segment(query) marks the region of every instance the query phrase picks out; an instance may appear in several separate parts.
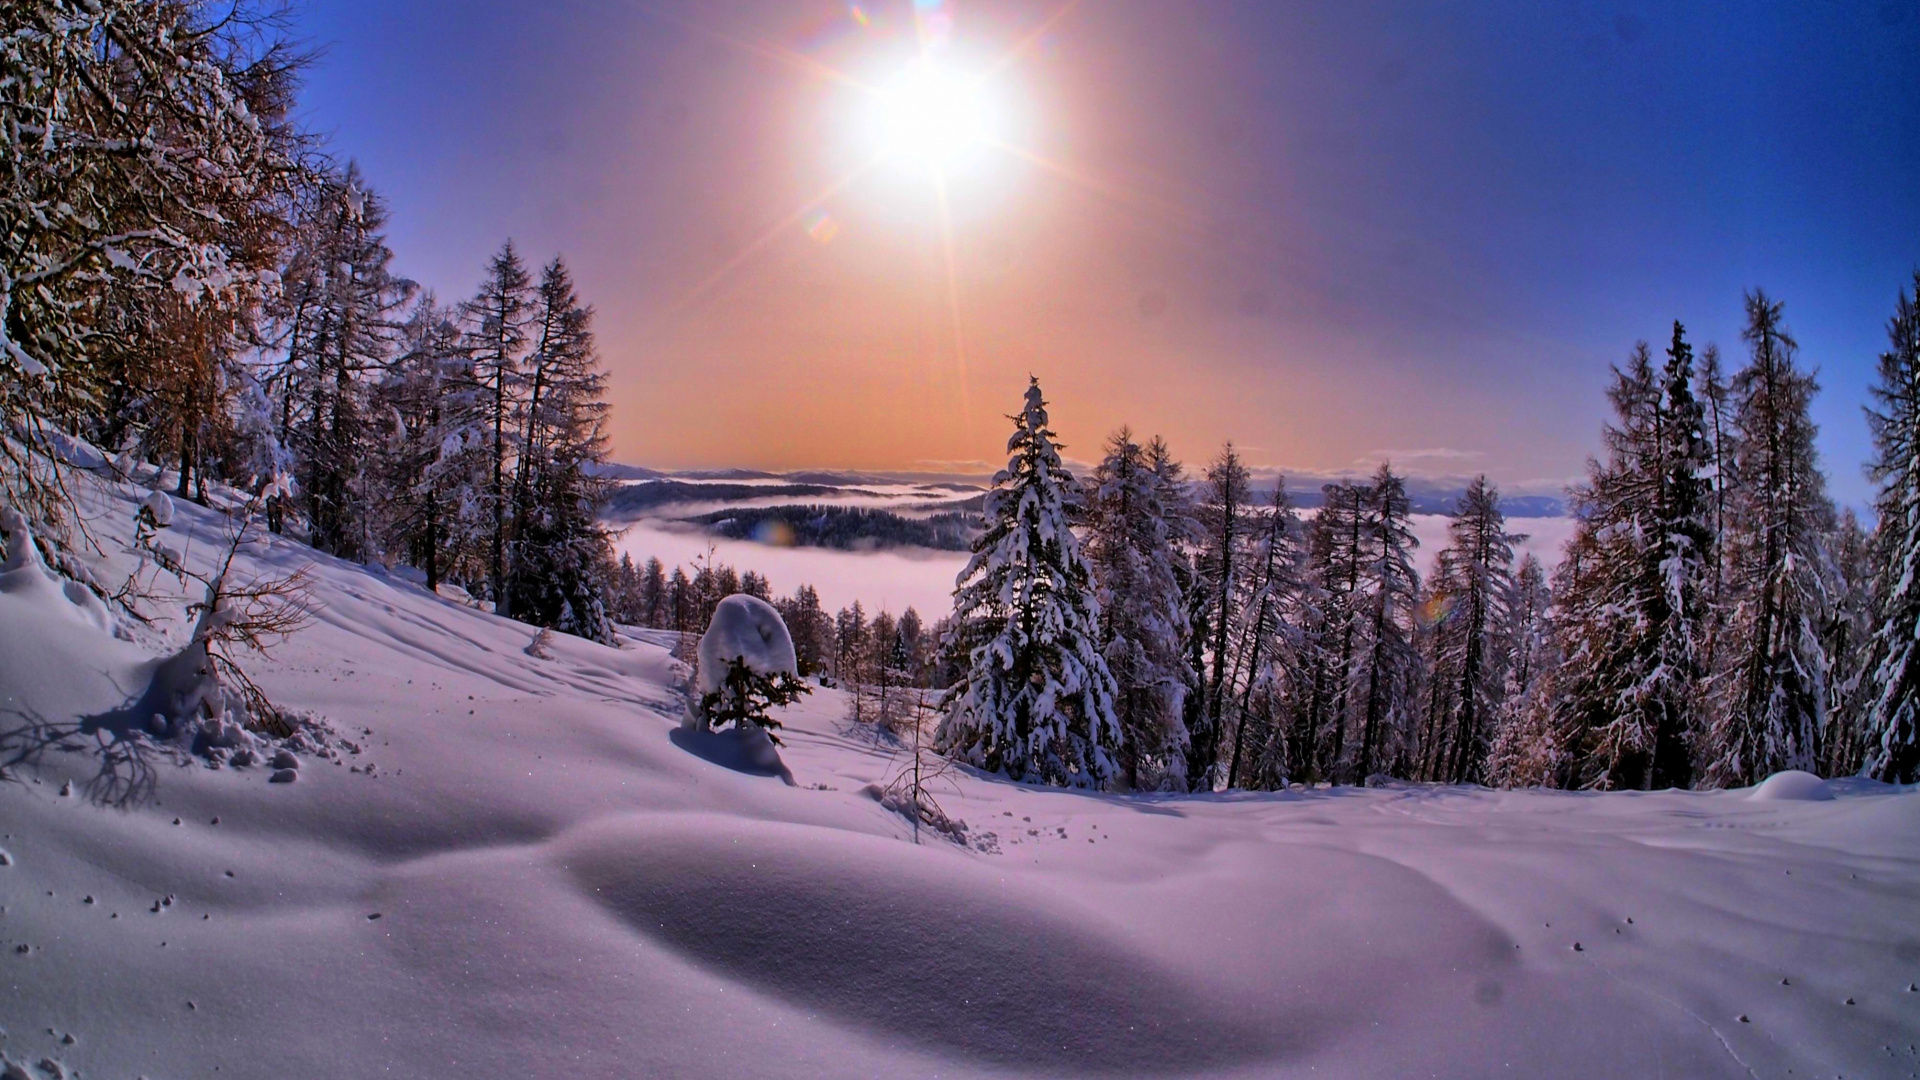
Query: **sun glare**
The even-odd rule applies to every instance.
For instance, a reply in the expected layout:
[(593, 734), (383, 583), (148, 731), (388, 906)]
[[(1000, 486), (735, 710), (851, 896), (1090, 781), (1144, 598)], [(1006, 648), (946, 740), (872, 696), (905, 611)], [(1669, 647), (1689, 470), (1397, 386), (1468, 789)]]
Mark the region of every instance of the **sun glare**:
[(993, 109), (979, 80), (925, 59), (912, 63), (881, 89), (880, 134), (885, 152), (899, 162), (941, 173), (995, 137)]

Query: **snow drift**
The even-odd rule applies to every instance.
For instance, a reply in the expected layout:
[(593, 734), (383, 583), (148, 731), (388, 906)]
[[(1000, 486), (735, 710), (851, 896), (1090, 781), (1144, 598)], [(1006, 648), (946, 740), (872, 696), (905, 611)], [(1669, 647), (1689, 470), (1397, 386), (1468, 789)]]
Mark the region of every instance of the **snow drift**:
[(757, 675), (797, 674), (795, 649), (789, 633), (777, 610), (771, 604), (752, 596), (736, 594), (720, 600), (697, 650), (700, 693), (712, 693), (722, 687), (727, 665), (737, 660)]

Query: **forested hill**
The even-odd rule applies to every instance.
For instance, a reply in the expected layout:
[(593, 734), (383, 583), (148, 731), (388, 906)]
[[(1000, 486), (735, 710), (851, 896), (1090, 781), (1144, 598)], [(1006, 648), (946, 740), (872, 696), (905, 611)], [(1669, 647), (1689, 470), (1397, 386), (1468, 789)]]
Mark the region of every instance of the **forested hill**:
[(966, 551), (979, 529), (979, 514), (950, 510), (924, 517), (907, 517), (884, 509), (822, 505), (792, 505), (780, 507), (729, 509), (685, 519), (708, 527), (713, 532), (726, 538), (851, 550), (878, 547), (914, 546), (949, 551)]

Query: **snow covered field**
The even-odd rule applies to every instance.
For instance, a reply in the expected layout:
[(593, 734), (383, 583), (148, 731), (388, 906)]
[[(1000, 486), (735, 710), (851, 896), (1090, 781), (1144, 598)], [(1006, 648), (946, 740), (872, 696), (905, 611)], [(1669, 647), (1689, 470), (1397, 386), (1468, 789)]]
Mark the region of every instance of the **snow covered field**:
[[(1883, 1077), (1920, 1075), (1920, 795), (1853, 781), (1763, 800), (1746, 791), (1603, 795), (1423, 787), (1195, 797), (1088, 795), (961, 776), (939, 796), (973, 841), (912, 843), (910, 825), (862, 792), (904, 763), (885, 741), (843, 722), (844, 698), (822, 689), (783, 715), (793, 785), (733, 770), (682, 748), (712, 745), (676, 734), (683, 672), (661, 647), (635, 642), (620, 651), (557, 636), (543, 658), (527, 652), (534, 631), (278, 540), (240, 555), (242, 575), (315, 564), (317, 621), (252, 670), (280, 704), (321, 714), (335, 735), (281, 784), (263, 767), (210, 769), (110, 720), (145, 689), (162, 636), (115, 637), (30, 566), (0, 578), (0, 1024), (0, 1055), (49, 1075), (190, 1077), (420, 1076), (473, 1077), (1109, 1075), (1559, 1077)], [(182, 504), (169, 541), (204, 569), (219, 530), (217, 514)], [(97, 507), (96, 530), (119, 566), (139, 495), (131, 489)], [(119, 808), (92, 798), (108, 760), (152, 783)]]

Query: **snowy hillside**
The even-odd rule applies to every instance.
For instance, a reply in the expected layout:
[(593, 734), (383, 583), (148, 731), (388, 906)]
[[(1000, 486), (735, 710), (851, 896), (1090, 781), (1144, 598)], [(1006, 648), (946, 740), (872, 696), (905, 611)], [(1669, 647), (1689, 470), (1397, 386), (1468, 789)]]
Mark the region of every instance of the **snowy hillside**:
[[(844, 721), (845, 697), (822, 688), (781, 716), (792, 786), (690, 753), (715, 744), (677, 732), (685, 671), (661, 646), (630, 639), (621, 650), (534, 632), (394, 578), (279, 540), (241, 550), (239, 576), (313, 567), (315, 622), (250, 669), (275, 700), (325, 724), (246, 767), (216, 767), (123, 721), (161, 654), (184, 638), (184, 621), (118, 635), (30, 563), (0, 579), (0, 1055), (52, 1077), (458, 1076), (463, 1077), (1134, 1075), (1283, 1076), (1909, 1076), (1920, 1072), (1920, 795), (1855, 781), (1742, 791), (1604, 795), (1411, 786), (1189, 797), (1075, 794), (962, 775), (937, 794), (970, 843), (923, 836), (864, 792), (906, 761), (888, 739)], [(182, 502), (162, 540), (203, 571), (220, 541), (221, 515)], [(92, 501), (93, 529), (123, 576), (140, 488)], [(279, 750), (294, 753), (294, 782), (271, 782)]]

